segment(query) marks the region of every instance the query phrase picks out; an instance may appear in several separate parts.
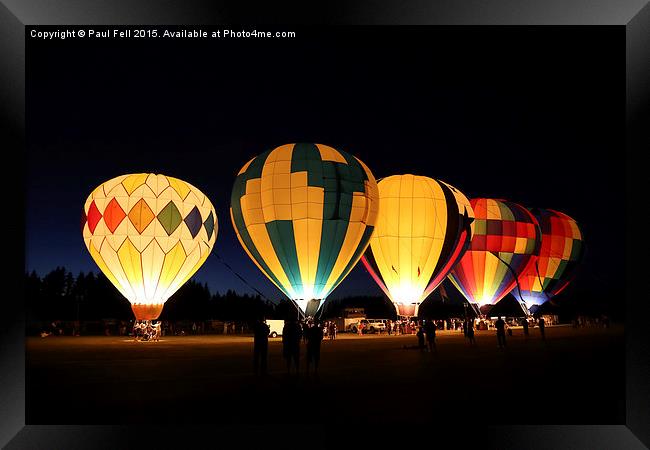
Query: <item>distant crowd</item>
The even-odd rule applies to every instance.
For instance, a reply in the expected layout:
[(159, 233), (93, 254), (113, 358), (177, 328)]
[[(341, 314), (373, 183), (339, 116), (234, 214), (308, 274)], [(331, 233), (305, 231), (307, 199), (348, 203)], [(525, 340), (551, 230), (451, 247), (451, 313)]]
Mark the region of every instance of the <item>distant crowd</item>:
[(581, 316), (576, 317), (572, 322), (572, 326), (575, 328), (594, 327), (601, 327), (608, 328), (610, 325), (610, 319), (607, 315), (602, 315), (598, 317)]
[[(110, 336), (136, 336), (137, 326), (141, 325), (140, 321), (112, 320), (106, 321), (66, 321), (57, 320), (41, 324), (39, 328), (41, 337), (54, 336), (105, 335)], [(151, 322), (151, 326), (160, 327), (159, 336), (179, 336), (213, 334), (246, 334), (251, 332), (249, 321), (177, 321), (157, 320)]]
[[(37, 333), (43, 337), (52, 336), (105, 335), (128, 336), (138, 336), (138, 322), (126, 321), (88, 321), (82, 322), (58, 320), (44, 323), (34, 331), (41, 330)], [(250, 321), (164, 321), (152, 321), (150, 326), (158, 328), (158, 337), (214, 334), (235, 335), (248, 334), (253, 331)], [(375, 329), (374, 333), (392, 335), (415, 335), (424, 322), (413, 319), (404, 319), (392, 320), (384, 319), (385, 328)], [(571, 323), (574, 328), (597, 327), (609, 327), (611, 323), (610, 319), (607, 315), (595, 316), (580, 315), (573, 319)], [(429, 321), (439, 330), (451, 330), (465, 333), (467, 326), (464, 319), (455, 319), (435, 320)], [(339, 330), (335, 320), (327, 320), (319, 325), (328, 339), (335, 339), (339, 332), (348, 330)], [(472, 321), (475, 330), (487, 330), (496, 328), (496, 320), (484, 319), (476, 319)], [(506, 328), (522, 326), (525, 320), (533, 328), (538, 320), (505, 318)], [(554, 325), (559, 323), (557, 316), (544, 316), (546, 325)], [(365, 334), (370, 331), (361, 322), (356, 325), (356, 333)], [(143, 332), (142, 336), (148, 334)]]

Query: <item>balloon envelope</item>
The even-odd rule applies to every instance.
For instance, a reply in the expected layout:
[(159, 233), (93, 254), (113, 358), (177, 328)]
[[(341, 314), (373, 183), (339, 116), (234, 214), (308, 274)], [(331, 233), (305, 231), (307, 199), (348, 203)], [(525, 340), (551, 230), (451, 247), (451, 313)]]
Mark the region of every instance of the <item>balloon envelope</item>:
[(542, 237), (539, 254), (536, 263), (532, 265), (521, 276), (519, 280), (520, 294), (528, 307), (542, 304), (561, 292), (569, 284), (584, 253), (583, 236), (575, 220), (563, 213), (549, 209), (540, 209), (536, 208), (530, 210), (539, 223)]
[(376, 221), (378, 205), (377, 184), (370, 170), (358, 159), (347, 153), (322, 144), (297, 143), (280, 146), (255, 157), (242, 168), (236, 178), (231, 197), (231, 219), (238, 238), (244, 249), (257, 266), (276, 286), (305, 311), (307, 304), (320, 306), (329, 293), (342, 281), (359, 259), (367, 246)]
[(511, 291), (516, 286), (518, 276), (534, 263), (540, 247), (540, 230), (536, 220), (530, 212), (522, 206), (505, 200), (480, 198), (470, 200), (475, 215), (474, 232), (469, 248), (449, 275), (450, 280), (461, 291), (468, 301), (479, 305), (494, 304)]
[(85, 203), (82, 219), (82, 231), (85, 243), (92, 257), (104, 274), (131, 303), (137, 320), (146, 320), (158, 318), (165, 301), (198, 270), (208, 256), (215, 242), (218, 228), (216, 212), (210, 200), (198, 189), (182, 180), (158, 174), (139, 173), (119, 176), (100, 185), (90, 194)]
[(373, 278), (395, 305), (399, 315), (415, 316), (419, 305), (442, 281), (467, 249), (471, 238), (474, 213), (469, 201), (462, 193), (452, 186), (438, 180), (409, 174), (389, 176), (378, 182), (380, 207), (378, 220), (367, 251), (361, 260)]

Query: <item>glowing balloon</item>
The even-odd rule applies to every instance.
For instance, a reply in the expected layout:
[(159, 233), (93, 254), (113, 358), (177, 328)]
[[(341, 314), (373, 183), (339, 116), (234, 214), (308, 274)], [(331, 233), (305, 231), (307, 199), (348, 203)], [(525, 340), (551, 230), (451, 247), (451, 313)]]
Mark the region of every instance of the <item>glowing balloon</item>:
[(158, 317), (166, 300), (199, 269), (208, 256), (215, 242), (218, 228), (216, 212), (210, 200), (194, 186), (178, 179), (158, 174), (139, 173), (116, 177), (98, 186), (86, 200), (82, 220), (82, 226), (84, 241), (92, 257), (105, 275), (131, 303), (137, 320), (150, 320)]
[(393, 175), (378, 182), (380, 207), (378, 220), (367, 251), (361, 260), (373, 278), (395, 305), (399, 315), (416, 317), (419, 304), (441, 283), (469, 246), (472, 233), (473, 210), (468, 199), (457, 189), (441, 181), (422, 176), (406, 175)]
[(358, 159), (347, 153), (322, 144), (297, 143), (284, 145), (255, 157), (241, 169), (234, 184), (231, 200), (231, 219), (238, 238), (244, 249), (261, 271), (308, 315), (313, 315), (322, 304), (328, 295), (345, 277), (358, 261), (368, 244), (376, 221), (378, 205), (377, 184), (370, 170)]
[(494, 304), (511, 291), (516, 285), (518, 276), (529, 268), (536, 261), (541, 239), (540, 230), (536, 220), (526, 208), (515, 203), (503, 200), (481, 198), (469, 200), (475, 213), (474, 232), (469, 248), (448, 276), (469, 302), (480, 305)]
[(582, 234), (576, 222), (570, 217), (560, 212), (548, 209), (532, 209), (531, 211), (537, 220), (541, 229), (542, 239), (539, 254), (536, 263), (532, 265), (519, 278), (520, 294), (527, 306), (540, 305), (561, 292), (569, 284), (584, 253), (584, 246)]

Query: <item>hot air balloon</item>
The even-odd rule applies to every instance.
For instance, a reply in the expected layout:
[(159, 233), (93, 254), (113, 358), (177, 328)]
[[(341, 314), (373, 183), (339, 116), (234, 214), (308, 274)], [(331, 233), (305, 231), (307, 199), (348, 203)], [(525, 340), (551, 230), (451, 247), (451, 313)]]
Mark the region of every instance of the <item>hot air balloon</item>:
[(471, 240), (474, 213), (468, 199), (454, 187), (441, 181), (422, 176), (406, 175), (394, 175), (383, 179), (378, 182), (380, 207), (376, 228), (370, 240), (370, 246), (361, 260), (373, 278), (395, 305), (399, 316), (416, 316), (419, 304), (441, 283), (466, 250)]
[(499, 199), (478, 198), (470, 200), (475, 216), (473, 236), (469, 248), (449, 274), (449, 278), (471, 304), (482, 306), (496, 303), (516, 286), (518, 277), (527, 270), (536, 260), (541, 240), (541, 233), (536, 220), (528, 210), (519, 204)]
[(199, 269), (210, 253), (215, 242), (218, 228), (216, 212), (210, 200), (199, 190), (188, 183), (178, 179), (158, 174), (139, 173), (119, 176), (103, 183), (90, 194), (85, 203), (82, 219), (82, 230), (85, 244), (94, 260), (105, 275), (130, 302), (137, 321), (155, 319), (160, 315), (165, 301)]
[(575, 274), (575, 270), (581, 260), (584, 253), (584, 246), (582, 234), (575, 220), (563, 213), (554, 210), (534, 208), (530, 210), (539, 223), (542, 237), (539, 255), (536, 262), (519, 277), (519, 294), (525, 302), (528, 309), (534, 305), (541, 305), (561, 292), (569, 283)]
[(299, 143), (283, 145), (257, 156), (243, 166), (236, 178), (231, 197), (231, 219), (239, 241), (249, 256), (262, 272), (307, 315), (315, 315), (329, 293), (338, 286), (358, 261), (368, 245), (377, 218), (378, 202), (377, 184), (371, 172), (365, 164), (350, 154), (322, 144)]

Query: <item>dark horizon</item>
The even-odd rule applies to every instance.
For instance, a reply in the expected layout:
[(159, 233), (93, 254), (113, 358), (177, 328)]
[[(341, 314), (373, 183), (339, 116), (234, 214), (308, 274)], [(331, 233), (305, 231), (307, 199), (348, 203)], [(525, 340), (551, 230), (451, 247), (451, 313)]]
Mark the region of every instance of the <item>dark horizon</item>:
[[(76, 273), (98, 270), (83, 244), (78, 222), (85, 199), (96, 186), (118, 175), (136, 172), (156, 172), (178, 177), (198, 187), (212, 199), (220, 223), (214, 251), (269, 299), (283, 296), (257, 269), (236, 240), (228, 213), (231, 187), (237, 172), (253, 155), (289, 142), (319, 142), (350, 152), (366, 163), (377, 178), (399, 173), (415, 173), (447, 181), (469, 197), (506, 198), (525, 206), (557, 209), (575, 218), (583, 231), (588, 252), (572, 287), (615, 294), (623, 277), (623, 219), (615, 206), (623, 204), (624, 171), (621, 142), (625, 124), (619, 119), (626, 93), (617, 87), (624, 76), (624, 58), (619, 57), (612, 35), (625, 39), (624, 30), (597, 28), (577, 31), (574, 27), (547, 29), (409, 28), (391, 31), (343, 28), (335, 29), (297, 29), (296, 39), (271, 41), (39, 41), (27, 39), (27, 104), (28, 142), (26, 270), (43, 274), (60, 265)], [(193, 278), (214, 290), (254, 293), (212, 255)], [(334, 299), (354, 295), (383, 295), (360, 264), (329, 297)]]

